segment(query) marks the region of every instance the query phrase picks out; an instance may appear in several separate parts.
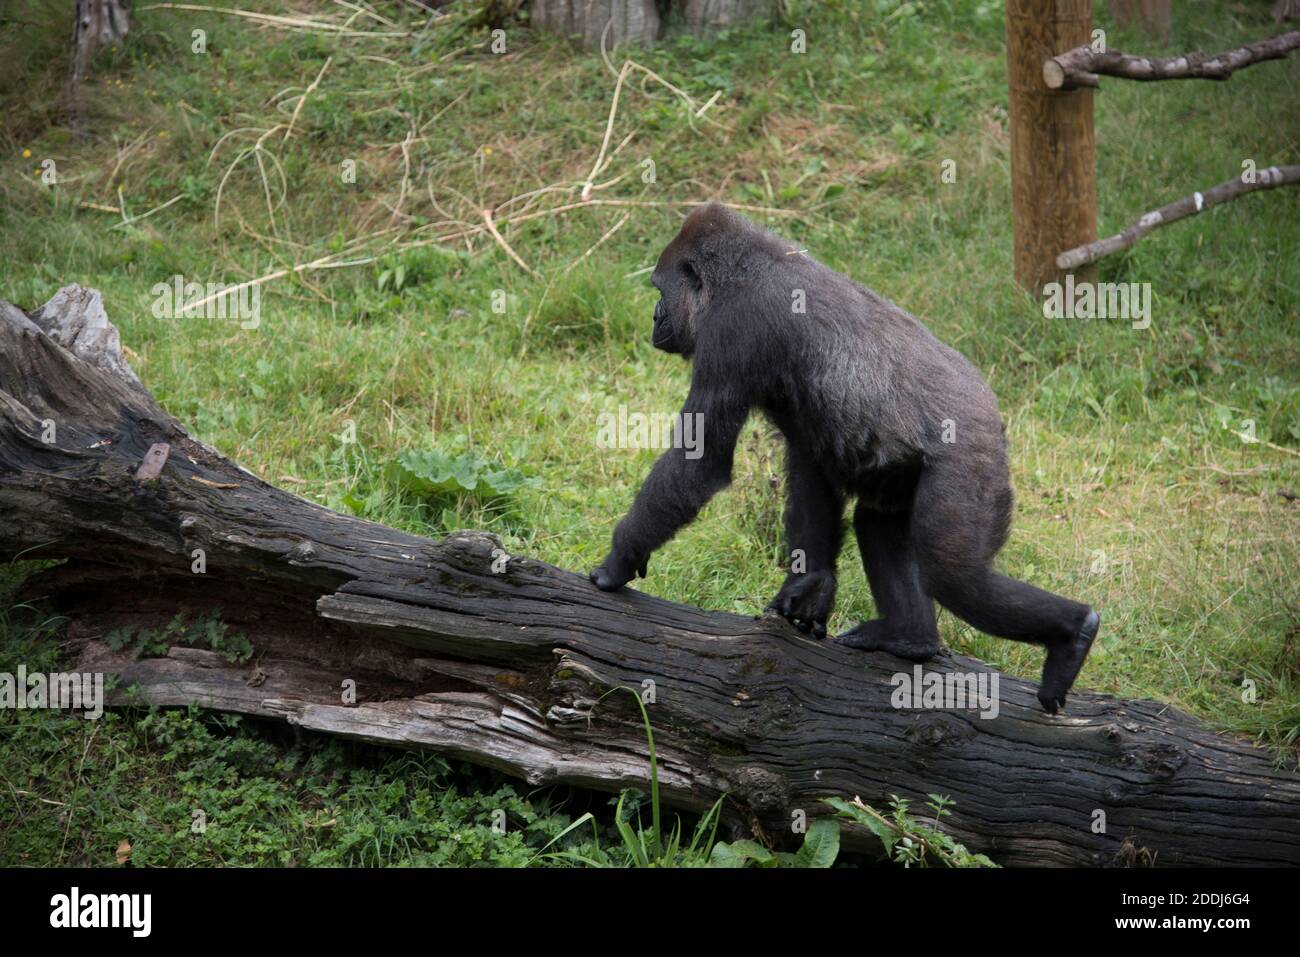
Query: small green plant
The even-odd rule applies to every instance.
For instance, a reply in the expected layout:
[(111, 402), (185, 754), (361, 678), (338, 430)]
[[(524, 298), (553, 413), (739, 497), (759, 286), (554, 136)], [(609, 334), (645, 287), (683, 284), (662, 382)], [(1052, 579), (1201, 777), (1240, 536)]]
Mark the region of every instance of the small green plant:
[(966, 847), (938, 829), (940, 818), (950, 814), (947, 808), (954, 802), (945, 796), (930, 794), (928, 805), (934, 812), (934, 818), (928, 825), (909, 816), (909, 800), (890, 794), (891, 814), (887, 817), (857, 797), (851, 802), (838, 798), (825, 798), (825, 803), (834, 808), (839, 816), (864, 826), (879, 838), (889, 859), (906, 867), (939, 865), (957, 868), (998, 866), (984, 855), (970, 852)]
[(837, 859), (840, 847), (839, 824), (835, 818), (824, 817), (813, 820), (805, 834), (803, 843), (797, 852), (773, 851), (752, 840), (743, 840), (730, 843), (720, 842), (714, 846), (710, 860), (711, 866), (728, 868), (761, 867), (813, 868), (822, 869), (832, 867)]
[(190, 623), (185, 612), (179, 612), (165, 625), (158, 628), (140, 628), (129, 625), (113, 629), (103, 637), (112, 650), (121, 651), (129, 648), (136, 658), (157, 657), (165, 656), (172, 646), (205, 647), (219, 653), (231, 663), (242, 664), (252, 657), (254, 648), (244, 633), (232, 633), (220, 617), (221, 610), (217, 608)]
[[(580, 817), (551, 841), (536, 857), (597, 867), (627, 866), (644, 867), (710, 867), (741, 868), (752, 865), (762, 867), (830, 868), (834, 863), (839, 852), (839, 827), (834, 819), (822, 818), (812, 823), (798, 852), (774, 852), (749, 839), (732, 843), (716, 842), (716, 834), (725, 795), (719, 798), (697, 824), (689, 845), (682, 846), (681, 819), (677, 818), (670, 834), (664, 834), (658, 783), (657, 758), (648, 713), (640, 696), (634, 689), (623, 687), (611, 691), (625, 690), (634, 696), (640, 709), (647, 739), (650, 762), (650, 788), (651, 826), (647, 829), (641, 823), (638, 815), (634, 826), (631, 812), (625, 806), (636, 792), (627, 788), (620, 794), (615, 813), (615, 824), (623, 843), (621, 860), (602, 848), (594, 816), (589, 812)], [(547, 853), (549, 846), (590, 822), (592, 830), (591, 843), (581, 851), (570, 850)]]
[(396, 293), (428, 281), (445, 272), (450, 264), (464, 261), (464, 256), (457, 251), (431, 247), (424, 247), (382, 256), (376, 264), (374, 272), (376, 289), (380, 292), (390, 291)]
[[(601, 847), (594, 814), (587, 812), (558, 834), (533, 858), (561, 861), (595, 867), (700, 867), (709, 865), (724, 797), (719, 798), (697, 824), (689, 845), (682, 846), (681, 821), (678, 817), (670, 834), (664, 835), (657, 772), (657, 758), (648, 714), (639, 694), (633, 688), (613, 688), (607, 695), (623, 689), (634, 696), (640, 709), (647, 738), (651, 773), (650, 789), (651, 825), (648, 830), (641, 824), (638, 813), (635, 827), (631, 819), (634, 814), (624, 807), (636, 792), (627, 788), (620, 794), (615, 813), (615, 825), (623, 842), (622, 857), (618, 858)], [(552, 845), (587, 824), (592, 826), (591, 844), (583, 849), (547, 852)]]
[(517, 468), (506, 468), (491, 462), (477, 452), (467, 451), (455, 455), (436, 450), (403, 452), (391, 466), (391, 474), (397, 484), (418, 496), (427, 499), (443, 498), (463, 493), (473, 496), (483, 502), (506, 498), (521, 488), (535, 488), (541, 485), (540, 479), (529, 477)]

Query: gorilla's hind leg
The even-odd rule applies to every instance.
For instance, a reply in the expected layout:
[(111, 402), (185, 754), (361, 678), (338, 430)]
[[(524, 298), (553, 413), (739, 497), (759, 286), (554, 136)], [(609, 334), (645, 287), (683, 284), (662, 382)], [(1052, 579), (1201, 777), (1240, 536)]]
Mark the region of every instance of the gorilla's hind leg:
[(927, 592), (942, 605), (978, 630), (998, 637), (1043, 645), (1047, 651), (1038, 697), (1046, 712), (1056, 713), (1063, 705), (1097, 634), (1101, 618), (1090, 607), (993, 571), (991, 561), (1005, 540), (1010, 517), (1010, 488), (993, 472), (970, 467), (960, 472), (939, 468), (921, 478), (913, 507), (912, 536), (920, 563), (922, 581)]
[(910, 516), (907, 512), (885, 513), (868, 508), (859, 502), (854, 515), (854, 526), (865, 569), (880, 618), (863, 622), (835, 639), (836, 643), (863, 650), (883, 650), (912, 661), (928, 661), (940, 650), (940, 644), (932, 599), (923, 591), (917, 558), (911, 544), (909, 530)]

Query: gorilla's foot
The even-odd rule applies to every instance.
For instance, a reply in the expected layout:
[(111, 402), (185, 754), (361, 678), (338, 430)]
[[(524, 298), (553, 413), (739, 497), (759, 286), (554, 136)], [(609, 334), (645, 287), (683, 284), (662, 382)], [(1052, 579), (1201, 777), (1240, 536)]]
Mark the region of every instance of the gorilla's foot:
[(932, 659), (942, 648), (936, 633), (910, 631), (890, 627), (883, 618), (863, 622), (850, 630), (832, 639), (833, 643), (865, 651), (886, 651), (909, 661), (922, 662)]
[(1100, 619), (1096, 611), (1090, 610), (1078, 632), (1070, 639), (1048, 647), (1038, 698), (1045, 711), (1053, 715), (1064, 706), (1067, 694), (1081, 669), (1099, 629)]

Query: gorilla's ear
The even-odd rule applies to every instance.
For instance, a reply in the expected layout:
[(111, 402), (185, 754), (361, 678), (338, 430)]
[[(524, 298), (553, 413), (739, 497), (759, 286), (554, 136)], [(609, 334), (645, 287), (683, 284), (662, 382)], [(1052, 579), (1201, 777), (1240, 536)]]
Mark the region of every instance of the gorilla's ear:
[(687, 259), (681, 260), (681, 269), (683, 274), (695, 292), (701, 291), (704, 285), (702, 277), (696, 267)]

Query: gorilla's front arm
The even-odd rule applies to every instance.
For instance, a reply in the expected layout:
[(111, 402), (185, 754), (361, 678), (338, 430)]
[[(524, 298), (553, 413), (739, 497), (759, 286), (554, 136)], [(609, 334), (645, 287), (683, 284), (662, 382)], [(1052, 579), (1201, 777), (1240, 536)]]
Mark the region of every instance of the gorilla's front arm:
[(836, 564), (843, 537), (844, 495), (817, 465), (810, 451), (787, 435), (787, 499), (785, 523), (790, 562), (788, 575), (776, 597), (768, 607), (789, 620), (801, 631), (824, 637), (837, 591)]
[(673, 446), (659, 458), (640, 489), (629, 512), (616, 527), (610, 552), (589, 577), (602, 590), (615, 590), (636, 576), (645, 577), (650, 555), (669, 540), (683, 526), (691, 522), (712, 497), (730, 483), (735, 447), (749, 407), (737, 396), (700, 386), (699, 364), (697, 360), (695, 380), (681, 413), (678, 429), (687, 415), (697, 416), (696, 450)]

